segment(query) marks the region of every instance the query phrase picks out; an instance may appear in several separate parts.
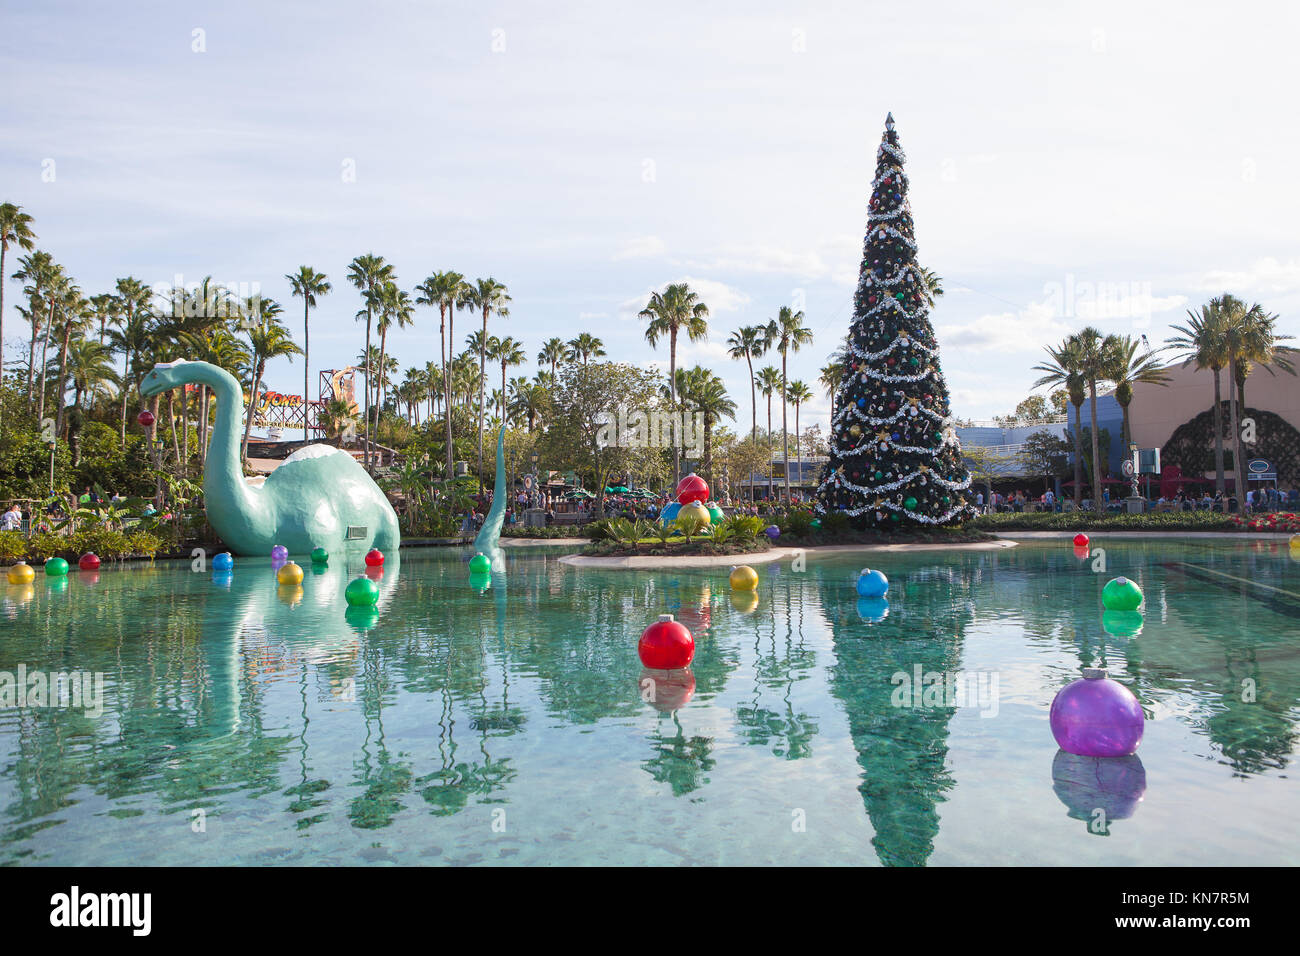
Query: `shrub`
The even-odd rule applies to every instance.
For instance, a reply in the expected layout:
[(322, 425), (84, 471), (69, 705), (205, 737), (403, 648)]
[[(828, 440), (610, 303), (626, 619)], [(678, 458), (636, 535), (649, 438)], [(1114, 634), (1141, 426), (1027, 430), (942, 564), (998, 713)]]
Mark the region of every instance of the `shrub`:
[(20, 532), (14, 531), (0, 532), (0, 564), (9, 565), (24, 557), (27, 552), (27, 541)]
[(790, 534), (799, 537), (806, 537), (811, 532), (811, 523), (813, 516), (811, 511), (803, 509), (792, 509), (778, 516), (775, 522), (783, 535)]
[(163, 543), (161, 539), (153, 533), (148, 531), (136, 531), (127, 536), (130, 553), (145, 556), (152, 560), (160, 549)]

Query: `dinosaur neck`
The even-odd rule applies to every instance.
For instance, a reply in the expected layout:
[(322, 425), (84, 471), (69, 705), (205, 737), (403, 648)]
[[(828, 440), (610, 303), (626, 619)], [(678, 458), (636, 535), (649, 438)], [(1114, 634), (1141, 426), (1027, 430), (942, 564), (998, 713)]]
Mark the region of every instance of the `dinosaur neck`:
[(240, 424), (243, 414), (243, 397), (240, 385), (232, 375), (219, 367), (205, 362), (186, 363), (189, 380), (212, 388), (217, 401), (203, 481), (205, 496), (209, 503), (220, 501), (235, 505), (234, 509), (221, 509), (226, 513), (250, 517), (261, 511), (262, 501), (256, 490), (250, 487), (244, 479), (240, 456), (241, 433)]
[(474, 542), (475, 549), (489, 555), (499, 547), (499, 540), (507, 502), (504, 450), (505, 429), (503, 425), (499, 432), (497, 448), (497, 467), (494, 488), (493, 503)]

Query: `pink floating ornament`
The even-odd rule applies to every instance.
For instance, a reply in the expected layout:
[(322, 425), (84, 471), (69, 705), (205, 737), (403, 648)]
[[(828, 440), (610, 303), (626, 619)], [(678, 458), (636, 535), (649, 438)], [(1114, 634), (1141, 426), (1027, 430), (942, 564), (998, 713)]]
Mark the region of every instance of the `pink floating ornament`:
[(1071, 683), (1058, 692), (1051, 705), (1049, 720), (1053, 735), (1061, 748), (1069, 753), (1090, 757), (1120, 757), (1134, 754), (1144, 733), (1144, 715), (1139, 701), (1127, 687), (1109, 678), (1104, 668), (1084, 668), (1082, 678)]

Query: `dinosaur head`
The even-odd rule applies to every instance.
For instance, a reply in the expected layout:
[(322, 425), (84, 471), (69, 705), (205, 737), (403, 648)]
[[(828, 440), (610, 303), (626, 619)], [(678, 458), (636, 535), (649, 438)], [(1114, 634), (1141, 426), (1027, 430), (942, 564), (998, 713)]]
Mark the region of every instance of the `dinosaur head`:
[(185, 366), (189, 363), (185, 360), (177, 360), (172, 362), (159, 363), (149, 372), (141, 382), (140, 391), (143, 397), (148, 398), (165, 391), (179, 387), (189, 381)]

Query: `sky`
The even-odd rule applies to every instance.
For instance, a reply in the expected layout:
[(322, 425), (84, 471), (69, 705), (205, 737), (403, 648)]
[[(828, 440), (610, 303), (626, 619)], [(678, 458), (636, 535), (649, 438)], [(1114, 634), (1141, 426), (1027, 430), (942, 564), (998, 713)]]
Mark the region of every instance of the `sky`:
[[(1227, 290), (1278, 313), (1282, 332), (1300, 336), (1300, 126), (1294, 108), (1294, 44), (1300, 9), (1290, 3), (1136, 3), (590, 2), (77, 2), (0, 0), (0, 197), (33, 214), (39, 241), (93, 295), (127, 274), (151, 284), (214, 279), (277, 299), (300, 340), (301, 307), (283, 276), (305, 263), (327, 274), (335, 287), (312, 314), (312, 369), (352, 363), (365, 340), (358, 292), (344, 280), (349, 260), (369, 251), (386, 257), (407, 290), (436, 270), (493, 277), (510, 287), (510, 316), (489, 328), (525, 343), (531, 376), (542, 341), (592, 331), (616, 360), (667, 367), (667, 347), (649, 348), (638, 313), (653, 289), (687, 280), (711, 309), (709, 340), (679, 346), (679, 365), (704, 364), (725, 378), (745, 428), (751, 404), (744, 363), (726, 357), (728, 333), (773, 318), (782, 305), (801, 304), (816, 340), (789, 360), (789, 375), (814, 389), (800, 424), (826, 423), (830, 402), (815, 380), (849, 328), (875, 153), (890, 110), (906, 151), (920, 262), (941, 275), (946, 292), (932, 315), (956, 416), (980, 419), (1010, 412), (1029, 392), (1044, 348), (1085, 324), (1162, 341), (1190, 309)], [(389, 348), (406, 367), (439, 358), (437, 311), (420, 308), (413, 327), (392, 333)], [(301, 392), (302, 358), (270, 365), (268, 388)], [(22, 343), (13, 281), (6, 286), (6, 348)], [(465, 312), (455, 322), (459, 347), (478, 321)]]

